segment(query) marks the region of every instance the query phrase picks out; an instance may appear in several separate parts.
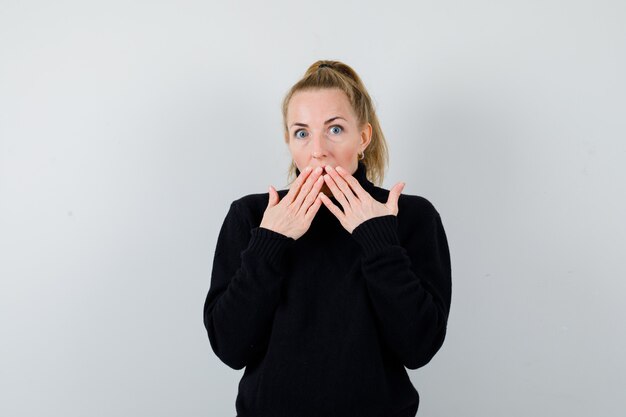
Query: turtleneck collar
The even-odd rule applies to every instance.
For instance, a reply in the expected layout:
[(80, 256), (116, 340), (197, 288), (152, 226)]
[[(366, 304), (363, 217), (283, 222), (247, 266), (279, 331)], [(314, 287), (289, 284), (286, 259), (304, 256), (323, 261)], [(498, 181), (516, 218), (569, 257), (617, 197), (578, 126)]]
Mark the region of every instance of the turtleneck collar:
[[(367, 172), (366, 167), (363, 163), (359, 161), (356, 171), (351, 175), (356, 179), (357, 179), (360, 184), (363, 188), (369, 192), (371, 190), (375, 187), (373, 183), (368, 180), (366, 174)], [(300, 171), (296, 168), (296, 176), (300, 175)]]

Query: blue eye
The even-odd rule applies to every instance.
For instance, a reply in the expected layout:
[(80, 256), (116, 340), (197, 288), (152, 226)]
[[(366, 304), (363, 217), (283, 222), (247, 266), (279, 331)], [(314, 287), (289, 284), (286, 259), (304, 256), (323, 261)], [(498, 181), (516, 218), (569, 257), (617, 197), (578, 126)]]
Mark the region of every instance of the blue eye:
[(307, 132), (301, 129), (297, 131), (296, 131), (294, 135), (296, 138), (301, 139), (306, 138), (304, 137), (308, 136)]
[(343, 130), (341, 126), (336, 125), (331, 127), (330, 130), (331, 133), (336, 135), (337, 134), (341, 133)]

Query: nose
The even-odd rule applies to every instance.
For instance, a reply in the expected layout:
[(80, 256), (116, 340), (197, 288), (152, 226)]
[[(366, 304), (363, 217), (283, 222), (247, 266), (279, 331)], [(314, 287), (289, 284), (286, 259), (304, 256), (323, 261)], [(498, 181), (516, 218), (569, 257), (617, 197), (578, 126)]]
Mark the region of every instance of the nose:
[(312, 150), (312, 157), (316, 159), (320, 159), (326, 157), (328, 152), (327, 147), (327, 139), (324, 133), (318, 133), (313, 135), (312, 141), (311, 143), (312, 147), (311, 152)]

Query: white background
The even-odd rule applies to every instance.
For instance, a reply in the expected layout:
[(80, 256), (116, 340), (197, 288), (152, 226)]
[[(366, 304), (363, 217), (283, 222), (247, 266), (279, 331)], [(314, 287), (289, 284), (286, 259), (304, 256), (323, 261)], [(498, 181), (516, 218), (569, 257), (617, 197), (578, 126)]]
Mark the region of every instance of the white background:
[(339, 59), (356, 68), (374, 98), (389, 145), (391, 161), (384, 187), (406, 181), (405, 193), (426, 196), (440, 212), (449, 238), (453, 272), (453, 298), (447, 341), (429, 366), (408, 373), (421, 395), (420, 416), (622, 416), (626, 386), (625, 277), (626, 220), (626, 7), (623, 1), (424, 1), (420, 2), (166, 1), (0, 1), (0, 416), (233, 416), (237, 384), (242, 374), (225, 366), (213, 355), (201, 319), (217, 234), (231, 201), (243, 195), (286, 186), (289, 154), (282, 140), (280, 102), (287, 90), (316, 59)]

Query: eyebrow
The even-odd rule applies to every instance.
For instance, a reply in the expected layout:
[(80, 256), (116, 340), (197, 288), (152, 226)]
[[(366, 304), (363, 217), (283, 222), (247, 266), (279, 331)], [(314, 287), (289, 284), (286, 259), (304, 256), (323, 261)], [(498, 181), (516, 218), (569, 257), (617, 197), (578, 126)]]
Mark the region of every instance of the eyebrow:
[[(341, 119), (347, 122), (348, 121), (344, 118), (340, 116), (335, 116), (325, 121), (324, 124), (328, 124), (338, 119)], [(310, 127), (306, 124), (297, 122), (292, 124), (291, 127), (297, 126), (302, 127)]]

